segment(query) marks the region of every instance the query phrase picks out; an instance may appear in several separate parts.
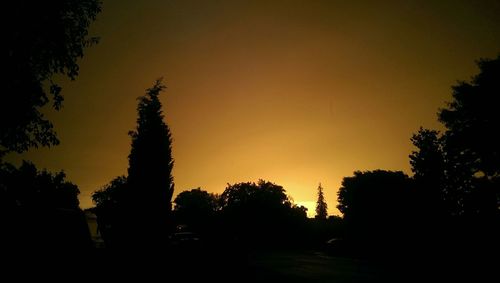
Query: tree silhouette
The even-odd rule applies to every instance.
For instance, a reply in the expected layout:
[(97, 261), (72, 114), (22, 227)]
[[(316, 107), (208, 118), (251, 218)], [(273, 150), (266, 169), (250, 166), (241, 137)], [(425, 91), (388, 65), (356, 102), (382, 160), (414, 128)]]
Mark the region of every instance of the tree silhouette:
[(249, 182), (230, 185), (230, 183), (221, 195), (221, 211), (224, 221), (231, 233), (242, 239), (246, 239), (248, 243), (265, 242), (270, 243), (272, 242), (277, 243), (290, 239), (299, 234), (291, 231), (299, 229), (302, 221), (307, 219), (305, 208), (294, 205), (281, 186), (260, 179), (258, 183)]
[(447, 129), (444, 136), (447, 170), (449, 177), (449, 187), (454, 189), (459, 196), (457, 214), (477, 215), (476, 214), (496, 216), (500, 215), (500, 137), (496, 130), (500, 124), (500, 113), (497, 109), (500, 101), (500, 79), (500, 55), (495, 59), (482, 59), (477, 62), (480, 72), (472, 78), (471, 82), (460, 82), (453, 87), (453, 99), (445, 109), (441, 109), (438, 114), (440, 120)]
[(453, 99), (445, 109), (440, 109), (438, 113), (439, 121), (443, 123), (446, 128), (445, 133), (441, 136), (435, 131), (420, 129), (418, 133), (411, 140), (418, 149), (410, 155), (410, 161), (421, 196), (426, 195), (425, 203), (427, 208), (436, 212), (441, 211), (453, 216), (498, 216), (500, 212), (500, 144), (500, 139), (494, 130), (500, 123), (500, 115), (496, 108), (500, 101), (498, 95), (500, 88), (500, 56), (494, 60), (484, 59), (478, 61), (480, 73), (473, 77), (471, 82), (460, 82), (453, 87)]
[(174, 201), (175, 204), (174, 211), (178, 224), (185, 224), (189, 225), (190, 229), (194, 230), (197, 232), (206, 232), (210, 227), (219, 209), (219, 203), (218, 196), (198, 188), (187, 191), (180, 192), (177, 196)]
[(125, 186), (127, 185), (127, 178), (124, 176), (119, 176), (114, 179), (107, 185), (100, 189), (96, 191), (92, 194), (92, 199), (96, 206), (97, 207), (108, 206), (117, 204), (123, 197), (126, 190)]
[(326, 203), (324, 198), (323, 189), (320, 182), (318, 189), (318, 197), (316, 205), (316, 216), (314, 216), (318, 219), (321, 219), (326, 220), (328, 215), (327, 210), (327, 203)]
[(442, 134), (436, 131), (420, 129), (412, 138), (412, 142), (418, 148), (409, 156), (414, 176), (419, 207), (424, 207), (423, 214), (425, 221), (418, 222), (421, 232), (416, 234), (423, 236), (428, 235), (425, 250), (439, 249), (454, 258), (467, 260), (456, 253), (471, 254), (478, 250), (487, 251), (498, 251), (498, 221), (500, 217), (500, 139), (496, 130), (500, 124), (500, 115), (498, 111), (500, 87), (500, 55), (495, 59), (482, 59), (478, 61), (479, 73), (469, 82), (462, 81), (452, 87), (452, 101), (448, 103), (447, 107), (438, 111), (439, 120), (447, 130)]
[(79, 207), (78, 195), (79, 191), (78, 187), (65, 179), (66, 175), (62, 171), (54, 174), (44, 170), (40, 171), (31, 163), (24, 161), (18, 169), (7, 163), (0, 163), (0, 209), (2, 222), (6, 232), (3, 236), (7, 236), (8, 240), (2, 242), (10, 244), (10, 248), (41, 248), (45, 247), (74, 249), (91, 248), (90, 234), (83, 213)]
[(473, 77), (471, 82), (461, 82), (457, 85), (453, 86), (453, 100), (448, 104), (448, 108), (442, 109), (438, 113), (440, 121), (444, 124), (447, 129), (446, 134), (448, 143), (462, 153), (467, 153), (474, 161), (472, 165), (476, 173), (480, 173), (489, 179), (500, 176), (500, 137), (495, 130), (500, 124), (500, 113), (498, 109), (500, 98), (498, 94), (500, 91), (500, 55), (495, 59), (481, 59), (477, 63), (481, 73)]
[(125, 233), (128, 233), (127, 228), (130, 224), (128, 223), (126, 208), (127, 210), (127, 195), (130, 191), (128, 185), (127, 178), (124, 176), (119, 176), (114, 179), (108, 184), (102, 188), (96, 191), (92, 195), (92, 199), (96, 206), (94, 210), (97, 216), (98, 228), (107, 247), (113, 247), (121, 245), (126, 239)]
[(406, 236), (411, 225), (411, 218), (413, 210), (411, 198), (411, 179), (401, 171), (392, 171), (376, 170), (363, 172), (356, 171), (352, 177), (344, 177), (341, 187), (338, 192), (338, 208), (343, 214), (346, 226), (348, 236), (360, 242), (360, 247), (375, 249), (379, 247), (388, 246), (394, 242), (402, 240)]
[(163, 120), (162, 105), (158, 96), (166, 88), (159, 78), (152, 87), (146, 90), (146, 95), (139, 98), (138, 110), (137, 128), (129, 133), (132, 139), (131, 151), (129, 156), (128, 181), (130, 188), (127, 198), (130, 207), (136, 211), (131, 215), (136, 215), (143, 228), (141, 233), (157, 237), (158, 242), (167, 232), (167, 226), (171, 212), (171, 200), (174, 189), (172, 170), (174, 164), (171, 145), (172, 141), (169, 127)]
[(67, 1), (10, 1), (4, 4), (4, 17), (9, 26), (2, 34), (5, 49), (2, 62), (4, 81), (3, 101), (0, 105), (0, 156), (12, 151), (22, 152), (31, 147), (57, 145), (58, 141), (51, 122), (45, 118), (40, 109), (52, 99), (54, 109), (59, 110), (62, 105), (61, 87), (52, 80), (55, 74), (62, 75), (74, 81), (79, 71), (77, 60), (83, 57), (83, 51), (85, 47), (97, 42), (97, 38), (88, 38), (88, 29), (101, 9), (101, 2), (97, 0), (69, 0)]
[[(450, 212), (453, 202), (450, 195), (451, 192), (447, 192), (446, 181), (446, 173), (444, 147), (442, 139), (437, 131), (420, 128), (417, 134), (414, 134), (411, 139), (412, 143), (418, 149), (410, 154), (410, 162), (416, 184), (417, 190), (418, 201), (424, 208), (422, 214), (427, 216), (428, 219), (441, 217)], [(449, 200), (450, 206), (448, 209), (445, 200)]]

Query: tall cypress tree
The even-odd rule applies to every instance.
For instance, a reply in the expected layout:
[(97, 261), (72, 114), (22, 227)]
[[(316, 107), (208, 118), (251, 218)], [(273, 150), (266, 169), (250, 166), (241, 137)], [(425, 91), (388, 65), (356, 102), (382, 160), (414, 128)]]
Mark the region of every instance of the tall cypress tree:
[(316, 207), (316, 218), (319, 219), (326, 219), (328, 215), (327, 210), (327, 203), (326, 203), (324, 198), (323, 189), (320, 182), (318, 189), (318, 197)]
[(164, 236), (171, 211), (171, 200), (174, 189), (174, 183), (172, 173), (174, 163), (172, 155), (172, 140), (170, 130), (163, 118), (162, 106), (158, 96), (166, 87), (159, 78), (152, 87), (146, 90), (146, 95), (139, 98), (137, 125), (136, 129), (128, 133), (132, 139), (131, 151), (129, 157), (128, 179), (130, 202), (133, 208), (133, 214), (139, 217), (136, 224), (140, 233), (148, 237)]

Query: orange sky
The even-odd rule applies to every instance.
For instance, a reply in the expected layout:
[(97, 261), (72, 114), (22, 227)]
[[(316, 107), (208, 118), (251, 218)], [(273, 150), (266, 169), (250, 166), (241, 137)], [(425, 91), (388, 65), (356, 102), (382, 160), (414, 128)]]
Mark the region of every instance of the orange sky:
[(172, 130), (176, 192), (197, 187), (220, 194), (228, 183), (265, 179), (283, 185), (296, 202), (308, 205), (313, 214), (318, 182), (322, 183), (331, 214), (336, 214), (336, 193), (343, 177), (351, 175), (354, 170), (388, 169), (409, 172), (408, 156), (412, 149), (409, 138), (421, 126), (437, 128), (436, 112), (451, 96), (450, 86), (460, 79), (468, 79), (477, 72), (474, 59), (497, 56), (500, 47), (500, 1), (386, 1), (305, 1), (107, 1), (91, 33), (101, 36), (101, 42), (88, 50), (80, 65), (80, 75), (75, 82), (64, 84), (65, 101), (63, 111), (47, 113), (53, 120), (62, 144), (54, 148), (33, 150), (20, 156), (10, 155), (10, 159), (17, 162), (22, 158), (34, 161), (37, 166), (55, 171), (63, 169), (70, 180), (80, 186), (81, 207), (91, 207), (90, 194), (118, 175), (126, 174), (130, 142), (127, 132), (135, 127), (137, 97), (159, 77), (164, 76), (168, 89), (161, 97), (167, 121)]

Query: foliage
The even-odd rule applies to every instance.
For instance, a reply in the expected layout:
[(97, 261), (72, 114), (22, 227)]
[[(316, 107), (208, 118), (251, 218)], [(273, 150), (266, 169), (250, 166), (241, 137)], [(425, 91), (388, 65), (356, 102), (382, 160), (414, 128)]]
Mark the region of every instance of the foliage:
[(158, 97), (165, 87), (159, 78), (152, 87), (146, 90), (146, 95), (138, 98), (138, 110), (137, 128), (129, 133), (132, 139), (131, 151), (129, 155), (128, 177), (121, 176), (114, 179), (107, 185), (93, 194), (93, 200), (96, 204), (96, 213), (98, 217), (98, 221), (108, 246), (121, 247), (136, 247), (140, 245), (164, 245), (170, 228), (171, 200), (174, 188), (172, 172), (173, 166), (172, 150), (171, 145), (172, 141), (169, 128), (163, 120), (162, 105)]
[(10, 164), (0, 163), (0, 219), (5, 232), (2, 238), (12, 249), (28, 249), (63, 248), (67, 251), (74, 249), (86, 249), (91, 247), (90, 234), (82, 212), (79, 207), (78, 195), (79, 191), (77, 186), (66, 180), (65, 172), (51, 173), (46, 170), (39, 170), (31, 163), (24, 161), (18, 169)]
[(318, 189), (318, 197), (316, 207), (316, 218), (326, 220), (328, 215), (327, 209), (327, 204), (325, 201), (323, 191), (321, 184), (319, 184)]
[(306, 213), (307, 209), (303, 207), (295, 206), (287, 195), (283, 187), (267, 181), (259, 180), (257, 183), (249, 182), (228, 185), (220, 197), (221, 205), (221, 212), (227, 228), (240, 237), (250, 239), (254, 242), (265, 241), (278, 241), (282, 242), (295, 236), (293, 231), (301, 228), (301, 224), (307, 219)]
[(500, 124), (500, 113), (497, 108), (500, 104), (500, 55), (495, 59), (482, 59), (477, 62), (480, 71), (477, 75), (473, 77), (471, 82), (460, 82), (453, 87), (453, 100), (448, 103), (448, 107), (439, 111), (439, 119), (447, 129), (446, 133), (446, 142), (448, 147), (452, 147), (456, 152), (456, 154), (467, 156), (474, 174), (478, 173), (483, 175), (490, 179), (498, 177), (500, 173), (500, 135), (498, 135), (497, 130)]
[(114, 179), (108, 184), (102, 188), (96, 191), (92, 195), (92, 199), (96, 206), (97, 207), (112, 206), (118, 204), (120, 200), (124, 199), (124, 194), (126, 193), (127, 179), (125, 176), (119, 176)]
[(496, 131), (500, 122), (500, 115), (496, 108), (499, 104), (500, 83), (500, 56), (495, 59), (483, 59), (478, 61), (479, 73), (469, 82), (462, 81), (453, 87), (453, 100), (449, 103), (447, 108), (440, 109), (438, 113), (439, 120), (447, 128), (442, 136), (436, 131), (420, 129), (418, 133), (413, 136), (412, 141), (417, 149), (410, 156), (410, 161), (416, 182), (419, 189), (420, 201), (424, 204), (429, 214), (455, 216), (499, 215), (500, 201), (500, 189), (497, 185), (500, 177), (500, 139)]
[(500, 104), (500, 55), (495, 59), (482, 59), (478, 61), (479, 73), (472, 78), (471, 82), (460, 82), (453, 87), (453, 99), (446, 108), (439, 111), (439, 119), (447, 129), (444, 136), (445, 151), (447, 162), (448, 186), (455, 191), (457, 205), (454, 214), (474, 216), (500, 217), (500, 188), (498, 184), (500, 180), (500, 136), (496, 130), (500, 124), (500, 113), (497, 108)]
[(3, 195), (2, 200), (7, 207), (23, 209), (68, 209), (79, 210), (78, 194), (80, 193), (78, 187), (72, 183), (66, 180), (65, 172), (51, 173), (45, 170), (39, 171), (32, 162), (23, 161), (22, 165), (18, 168), (6, 163), (1, 163), (0, 175), (0, 183), (1, 191)]
[(205, 226), (210, 225), (219, 210), (219, 199), (218, 195), (197, 188), (179, 193), (174, 201), (175, 205), (174, 210), (177, 221), (181, 224), (186, 224), (195, 230), (201, 230), (205, 228)]
[(84, 48), (97, 42), (97, 38), (88, 36), (88, 30), (90, 25), (96, 18), (101, 9), (101, 3), (97, 0), (37, 1), (8, 1), (4, 7), (4, 16), (10, 27), (4, 30), (3, 39), (5, 49), (2, 64), (6, 83), (2, 102), (0, 106), (0, 156), (12, 151), (22, 152), (31, 147), (57, 145), (58, 141), (51, 122), (45, 118), (41, 111), (42, 107), (52, 99), (53, 106), (57, 111), (61, 108), (63, 99), (60, 86), (53, 82), (54, 75), (61, 75), (74, 81), (79, 70), (78, 59), (83, 57)]
[(242, 207), (246, 208), (258, 204), (262, 210), (268, 208), (272, 209), (291, 205), (283, 187), (260, 179), (257, 184), (252, 182), (239, 183), (232, 185), (228, 185), (221, 196), (221, 198), (223, 209), (238, 209)]
[(423, 182), (436, 182), (441, 183), (443, 182), (444, 166), (444, 156), (442, 143), (438, 131), (431, 130), (420, 128), (417, 134), (414, 134), (411, 139), (412, 143), (419, 151), (412, 151), (410, 158), (410, 163), (414, 174), (414, 178)]
[[(418, 132), (412, 136), (411, 140), (413, 144), (417, 149), (410, 154), (410, 162), (412, 170), (414, 174), (413, 178), (416, 184), (418, 201), (425, 209), (422, 213), (430, 217), (436, 217), (443, 216), (443, 214), (451, 209), (452, 199), (451, 192), (447, 191), (446, 180), (447, 182), (444, 148), (443, 141), (438, 131), (431, 130), (420, 128)], [(451, 208), (447, 208), (447, 202)]]
[(145, 96), (140, 97), (137, 109), (138, 113), (137, 128), (129, 133), (132, 139), (131, 151), (129, 157), (128, 182), (136, 193), (133, 198), (137, 205), (145, 209), (161, 210), (161, 213), (168, 213), (171, 209), (171, 200), (174, 188), (172, 172), (174, 163), (172, 155), (172, 142), (170, 130), (167, 124), (163, 121), (162, 106), (158, 96), (166, 88), (159, 78), (151, 88), (147, 89)]
[(352, 177), (344, 177), (341, 187), (338, 192), (338, 208), (343, 215), (347, 225), (349, 225), (350, 232), (357, 237), (370, 237), (388, 235), (395, 236), (394, 229), (403, 230), (403, 223), (407, 223), (413, 211), (411, 196), (412, 186), (410, 178), (401, 171), (392, 171), (376, 170), (362, 172), (356, 171)]
[(166, 87), (159, 78), (150, 89), (146, 89), (146, 95), (139, 98), (137, 110), (138, 114), (136, 130), (128, 132), (132, 140), (130, 153), (128, 157), (129, 163), (127, 182), (128, 189), (124, 197), (122, 218), (127, 218), (121, 223), (134, 222), (140, 224), (141, 228), (133, 229), (129, 228), (127, 234), (134, 240), (126, 241), (144, 242), (141, 244), (158, 245), (165, 244), (171, 220), (171, 200), (174, 189), (174, 185), (172, 171), (174, 163), (172, 155), (172, 141), (169, 127), (163, 120), (162, 105), (158, 96)]
[(129, 193), (129, 188), (126, 176), (118, 176), (102, 188), (96, 191), (92, 195), (92, 199), (96, 206), (94, 210), (96, 214), (99, 230), (107, 246), (112, 248), (120, 245), (128, 240), (128, 237), (124, 234), (128, 233), (127, 228), (127, 221), (131, 220), (128, 216), (127, 197)]

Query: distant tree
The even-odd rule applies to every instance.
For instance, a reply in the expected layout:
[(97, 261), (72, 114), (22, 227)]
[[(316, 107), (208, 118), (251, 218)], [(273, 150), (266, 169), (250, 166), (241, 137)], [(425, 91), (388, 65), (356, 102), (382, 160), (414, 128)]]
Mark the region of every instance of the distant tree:
[(291, 210), (292, 208), (291, 214), (294, 216), (291, 218), (296, 219), (305, 219), (307, 218), (307, 214), (308, 208), (302, 205), (300, 205), (294, 204), (292, 201)]
[(258, 183), (249, 182), (230, 185), (229, 184), (221, 196), (222, 204), (224, 209), (235, 209), (249, 205), (257, 205), (261, 207), (261, 209), (270, 208), (274, 208), (289, 205), (289, 200), (282, 186), (277, 185), (273, 183), (262, 180), (259, 180)]
[(186, 224), (190, 225), (192, 229), (199, 230), (203, 230), (209, 226), (219, 209), (218, 195), (196, 188), (188, 191), (183, 191), (175, 198), (174, 202), (175, 204), (174, 211), (177, 221), (181, 224)]
[(23, 161), (22, 165), (18, 168), (6, 163), (0, 163), (0, 210), (2, 225), (6, 232), (4, 236), (11, 237), (7, 242), (11, 248), (40, 248), (50, 246), (54, 248), (91, 248), (90, 235), (83, 214), (79, 206), (78, 196), (79, 190), (76, 185), (66, 180), (65, 172), (51, 173), (45, 170), (40, 171), (31, 163)]
[(323, 189), (320, 182), (318, 189), (318, 197), (316, 205), (316, 216), (314, 216), (318, 219), (326, 220), (328, 215), (327, 209), (327, 203), (326, 203), (324, 198)]
[(31, 147), (57, 145), (58, 141), (51, 122), (45, 118), (40, 109), (52, 99), (54, 109), (59, 110), (62, 105), (61, 87), (53, 81), (55, 75), (62, 75), (74, 81), (79, 71), (77, 60), (83, 57), (83, 49), (98, 41), (96, 37), (88, 37), (88, 30), (90, 25), (96, 18), (101, 9), (101, 2), (97, 0), (37, 1), (10, 1), (5, 3), (3, 9), (3, 18), (10, 26), (2, 31), (4, 49), (2, 60), (2, 65), (4, 80), (4, 93), (0, 107), (0, 157), (10, 151), (22, 152)]
[(98, 227), (107, 247), (113, 247), (118, 246), (127, 241), (126, 233), (130, 224), (127, 215), (127, 197), (129, 193), (129, 188), (126, 176), (120, 176), (115, 178), (108, 184), (96, 191), (92, 195), (92, 199), (96, 206), (94, 210), (97, 217)]
[(123, 196), (126, 191), (127, 182), (127, 178), (124, 176), (119, 176), (114, 179), (107, 185), (100, 189), (96, 191), (92, 194), (92, 199), (97, 207), (110, 205), (118, 203)]
[(221, 212), (224, 219), (230, 230), (234, 233), (253, 242), (264, 241), (284, 241), (295, 236), (292, 231), (298, 229), (307, 218), (305, 208), (294, 205), (291, 200), (287, 195), (283, 187), (260, 179), (258, 183), (249, 182), (230, 185), (229, 184), (221, 196)]
[(147, 234), (160, 236), (164, 233), (171, 213), (171, 200), (174, 189), (174, 183), (172, 173), (174, 162), (172, 155), (172, 142), (170, 130), (163, 119), (162, 106), (158, 96), (166, 88), (159, 78), (151, 88), (147, 89), (145, 96), (140, 97), (137, 109), (138, 113), (137, 128), (129, 133), (132, 139), (131, 151), (129, 157), (129, 164), (127, 181), (131, 191), (128, 197), (129, 204), (136, 211), (132, 214), (141, 217), (139, 221), (147, 231), (141, 231)]

